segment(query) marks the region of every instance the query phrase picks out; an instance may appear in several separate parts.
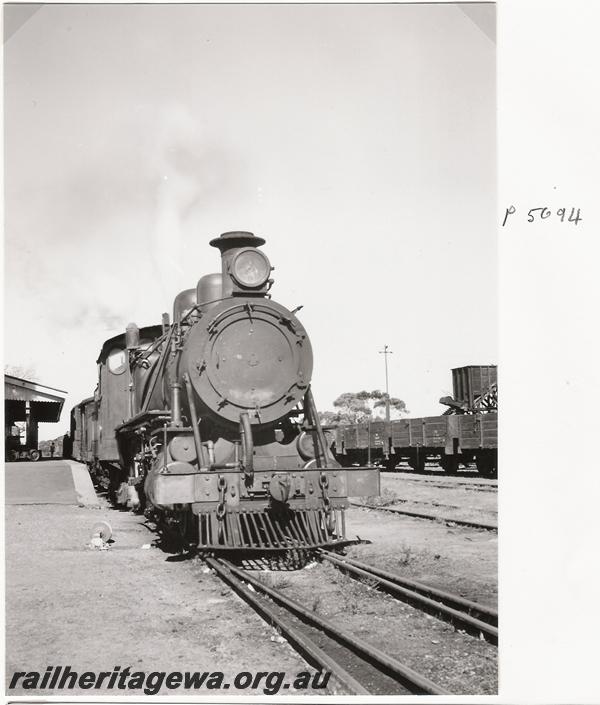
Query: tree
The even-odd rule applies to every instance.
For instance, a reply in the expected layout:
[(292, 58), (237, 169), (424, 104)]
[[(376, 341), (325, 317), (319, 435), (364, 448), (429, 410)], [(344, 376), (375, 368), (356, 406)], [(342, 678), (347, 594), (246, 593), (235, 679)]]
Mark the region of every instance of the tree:
[(342, 420), (342, 416), (340, 412), (324, 411), (322, 412), (318, 412), (320, 421), (322, 425), (327, 426), (336, 426), (342, 423), (346, 423)]
[[(389, 402), (390, 407), (390, 411), (395, 411), (399, 413), (408, 413), (405, 402), (398, 398), (394, 397), (390, 397)], [(385, 408), (386, 404), (385, 397), (386, 395), (384, 394), (382, 399), (375, 401), (374, 408)]]
[(349, 392), (341, 394), (333, 403), (334, 408), (339, 409), (340, 416), (344, 417), (344, 421), (351, 423), (360, 422), (369, 418), (372, 414), (372, 410), (368, 403), (370, 392), (362, 391), (360, 392)]
[[(341, 394), (332, 404), (339, 411), (335, 412), (326, 412), (322, 413), (322, 420), (327, 414), (327, 423), (360, 423), (374, 418), (381, 419), (385, 416), (373, 414), (375, 409), (386, 408), (386, 394), (377, 389), (370, 392), (364, 390), (359, 392), (349, 392)], [(398, 415), (408, 412), (404, 401), (393, 396), (389, 401), (391, 410)]]

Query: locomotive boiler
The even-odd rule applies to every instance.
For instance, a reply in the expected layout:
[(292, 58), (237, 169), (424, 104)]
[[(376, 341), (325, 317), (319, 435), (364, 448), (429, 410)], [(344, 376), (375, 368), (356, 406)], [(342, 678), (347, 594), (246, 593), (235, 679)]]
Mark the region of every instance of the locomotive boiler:
[(344, 514), (350, 496), (379, 495), (379, 476), (377, 468), (342, 468), (334, 457), (319, 418), (311, 390), (313, 355), (309, 336), (294, 313), (272, 299), (269, 292), (273, 284), (271, 263), (260, 248), (266, 241), (247, 232), (227, 232), (209, 243), (221, 253), (221, 272), (202, 276), (195, 288), (183, 291), (175, 298), (172, 323), (164, 313), (162, 325), (141, 329), (131, 323), (124, 334), (105, 342), (98, 361), (99, 381), (95, 395), (73, 410), (74, 456), (88, 462), (96, 473), (106, 474), (119, 501), (140, 505), (173, 533), (204, 550), (280, 550), (326, 546), (346, 541)]

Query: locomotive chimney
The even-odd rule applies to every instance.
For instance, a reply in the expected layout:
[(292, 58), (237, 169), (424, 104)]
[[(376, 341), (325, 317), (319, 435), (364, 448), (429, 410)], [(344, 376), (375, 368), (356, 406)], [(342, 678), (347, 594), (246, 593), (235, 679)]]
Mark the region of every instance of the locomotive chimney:
[(232, 296), (234, 289), (234, 282), (231, 275), (232, 270), (231, 265), (233, 260), (240, 251), (249, 248), (257, 248), (266, 243), (264, 239), (246, 231), (234, 231), (223, 233), (221, 236), (210, 241), (210, 245), (219, 249), (221, 253), (222, 265), (222, 297), (227, 297)]

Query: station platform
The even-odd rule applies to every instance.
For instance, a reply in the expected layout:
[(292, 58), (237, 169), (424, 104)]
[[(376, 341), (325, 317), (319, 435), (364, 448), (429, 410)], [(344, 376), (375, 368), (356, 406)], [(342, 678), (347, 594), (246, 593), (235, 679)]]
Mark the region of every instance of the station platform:
[(14, 462), (5, 464), (5, 505), (53, 504), (83, 506), (98, 506), (98, 500), (86, 465), (70, 460), (55, 459), (36, 462)]

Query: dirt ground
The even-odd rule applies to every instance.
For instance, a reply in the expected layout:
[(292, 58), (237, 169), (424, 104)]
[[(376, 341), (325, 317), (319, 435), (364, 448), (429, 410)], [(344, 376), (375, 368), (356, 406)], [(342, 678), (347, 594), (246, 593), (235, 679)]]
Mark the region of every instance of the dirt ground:
[[(497, 647), (459, 631), (447, 624), (343, 574), (324, 562), (295, 573), (264, 575), (266, 581), (340, 626), (376, 645), (384, 644), (385, 651), (455, 694), (493, 694), (497, 692)], [(426, 583), (496, 608), (497, 601), (497, 533), (447, 526), (441, 523), (391, 515), (371, 510), (351, 508), (347, 517), (348, 534), (372, 542), (348, 547), (347, 554), (364, 562)]]
[(442, 523), (388, 514), (372, 510), (351, 508), (348, 519), (349, 535), (355, 534), (372, 543), (353, 546), (348, 549), (348, 554), (367, 563), (386, 569), (460, 595), (466, 598), (496, 607), (497, 601), (497, 533), (457, 526), (450, 527)]
[[(277, 634), (214, 576), (209, 573), (200, 559), (181, 560), (157, 547), (142, 548), (156, 539), (140, 516), (104, 507), (98, 509), (58, 506), (12, 506), (6, 508), (6, 598), (7, 684), (15, 671), (44, 671), (47, 666), (61, 664), (80, 671), (110, 671), (117, 665), (143, 671), (223, 671), (227, 680), (240, 671), (285, 671), (291, 674), (310, 669)], [(496, 648), (344, 575), (329, 565), (316, 563), (298, 572), (261, 572), (261, 577), (335, 622), (376, 645), (455, 694), (487, 694), (497, 692)], [(497, 534), (352, 507), (347, 516), (347, 534), (370, 542), (348, 548), (350, 556), (494, 606), (497, 598)], [(383, 488), (410, 500), (478, 503), (487, 511), (494, 510), (495, 494), (456, 489), (424, 488), (383, 478)], [(112, 524), (115, 542), (108, 551), (93, 551), (86, 547), (95, 521), (102, 519)], [(139, 691), (112, 691), (100, 688), (93, 695), (139, 695)], [(46, 691), (16, 689), (10, 694), (50, 694)], [(264, 696), (262, 689), (228, 693)], [(161, 689), (160, 694), (183, 695), (185, 691)], [(89, 695), (89, 691), (68, 690), (69, 694)], [(218, 691), (198, 691), (201, 695), (219, 695)]]
[(435, 515), (444, 517), (484, 523), (497, 524), (497, 492), (494, 484), (477, 481), (473, 482), (458, 478), (441, 478), (437, 480), (429, 477), (417, 479), (413, 476), (406, 476), (400, 473), (384, 473), (381, 479), (382, 495), (376, 502), (406, 510)]
[[(142, 549), (155, 538), (144, 525), (143, 517), (107, 508), (98, 510), (82, 508), (44, 505), (6, 507), (6, 662), (7, 686), (14, 671), (44, 672), (48, 665), (68, 665), (75, 671), (112, 671), (116, 665), (140, 671), (223, 671), (227, 680), (240, 671), (283, 671), (292, 675), (309, 668), (288, 644), (275, 641), (278, 635), (213, 575), (204, 573), (199, 560), (178, 561), (158, 548)], [(115, 542), (107, 552), (85, 548), (96, 520), (108, 520), (113, 527)], [(18, 689), (9, 691), (11, 695), (57, 694), (90, 695), (90, 690), (48, 691)], [(102, 689), (92, 691), (94, 695), (139, 695), (139, 691), (119, 691)], [(183, 691), (162, 689), (160, 694), (183, 695)], [(261, 689), (236, 693), (262, 695)], [(219, 691), (203, 691), (199, 694), (210, 695)]]

